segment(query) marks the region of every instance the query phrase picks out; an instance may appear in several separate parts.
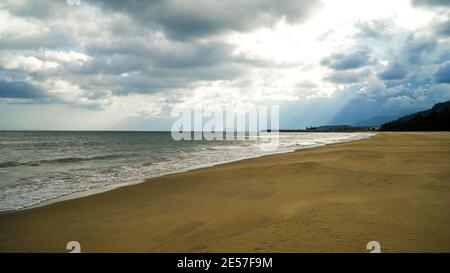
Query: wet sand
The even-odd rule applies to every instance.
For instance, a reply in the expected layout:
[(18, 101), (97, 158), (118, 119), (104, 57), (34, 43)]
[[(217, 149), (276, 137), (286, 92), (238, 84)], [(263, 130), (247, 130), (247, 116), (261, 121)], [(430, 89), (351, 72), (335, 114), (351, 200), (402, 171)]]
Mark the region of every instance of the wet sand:
[(450, 133), (380, 133), (373, 138), (257, 158), (151, 179), (144, 183), (120, 188), (108, 192), (22, 211), (0, 215), (0, 252), (68, 252), (65, 248), (68, 241), (80, 241), (82, 252), (319, 252), (367, 252), (366, 243), (373, 240), (380, 242), (382, 252), (450, 252)]

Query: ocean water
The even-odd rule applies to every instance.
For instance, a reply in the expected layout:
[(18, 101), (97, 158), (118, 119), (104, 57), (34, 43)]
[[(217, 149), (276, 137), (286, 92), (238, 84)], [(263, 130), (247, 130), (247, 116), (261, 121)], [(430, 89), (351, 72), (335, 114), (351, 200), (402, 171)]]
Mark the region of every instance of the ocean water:
[[(170, 132), (79, 132), (57, 131), (0, 131), (0, 211), (14, 210), (37, 204), (47, 200), (76, 193), (84, 192), (88, 194), (96, 190), (141, 182), (148, 178), (195, 168), (264, 155), (269, 153), (261, 151), (259, 141), (242, 140), (220, 141), (176, 141), (172, 139)], [(332, 143), (366, 138), (375, 134), (359, 132), (357, 133), (281, 133), (279, 149), (273, 153), (285, 152)]]

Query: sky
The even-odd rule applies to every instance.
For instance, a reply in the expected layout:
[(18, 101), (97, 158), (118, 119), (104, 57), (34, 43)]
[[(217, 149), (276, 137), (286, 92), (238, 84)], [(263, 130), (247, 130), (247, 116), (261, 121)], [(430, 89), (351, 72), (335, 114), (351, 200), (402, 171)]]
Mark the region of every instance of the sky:
[(280, 105), (280, 127), (293, 129), (328, 124), (357, 124), (376, 117), (396, 117), (426, 109), (437, 103), (450, 99), (450, 0), (321, 0), (226, 0), (130, 0), (80, 0), (80, 6), (73, 0), (1, 0), (0, 5), (0, 130), (169, 130), (174, 120), (169, 114), (174, 106), (222, 105), (239, 108), (243, 105)]

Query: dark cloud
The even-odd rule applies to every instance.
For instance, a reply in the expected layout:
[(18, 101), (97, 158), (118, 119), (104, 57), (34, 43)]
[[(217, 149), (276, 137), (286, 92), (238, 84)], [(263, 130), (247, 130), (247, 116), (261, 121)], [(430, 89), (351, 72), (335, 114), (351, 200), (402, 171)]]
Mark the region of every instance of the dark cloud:
[(352, 52), (341, 53), (337, 53), (330, 56), (322, 60), (321, 64), (329, 67), (336, 70), (342, 70), (353, 69), (365, 66), (371, 63), (371, 59), (369, 55), (369, 51), (365, 49), (361, 50), (357, 50)]
[(247, 62), (241, 58), (232, 56), (231, 48), (223, 44), (190, 42), (191, 43), (166, 42), (165, 46), (147, 45), (138, 41), (129, 41), (110, 46), (97, 45), (87, 48), (87, 54), (93, 58), (80, 66), (71, 67), (70, 71), (78, 76), (77, 82), (86, 89), (97, 88), (107, 88), (117, 95), (124, 95), (132, 93), (151, 93), (179, 88), (186, 88), (198, 81), (233, 80), (245, 75), (247, 70), (254, 65), (259, 65), (251, 62)]
[[(66, 5), (66, 0), (29, 0), (21, 2), (8, 1), (0, 5), (6, 12), (19, 17), (22, 24), (16, 28), (10, 26), (0, 40), (0, 55), (34, 57), (43, 62), (48, 61), (56, 62), (60, 65), (54, 69), (27, 69), (21, 65), (14, 65), (15, 58), (3, 58), (3, 71), (0, 70), (0, 97), (20, 103), (59, 103), (93, 109), (104, 109), (108, 99), (131, 94), (149, 94), (181, 101), (201, 85), (220, 80), (226, 81), (225, 86), (244, 92), (267, 73), (279, 68), (279, 64), (271, 61), (272, 57), (249, 59), (233, 53), (235, 48), (219, 36), (229, 31), (245, 32), (264, 27), (271, 27), (283, 17), (290, 23), (304, 21), (320, 3), (312, 0), (290, 0), (282, 1), (264, 0), (230, 1), (182, 0), (83, 0), (80, 7)], [(440, 13), (430, 25), (413, 30), (395, 25), (396, 18), (359, 22), (355, 24), (356, 33), (345, 33), (348, 40), (339, 45), (353, 48), (343, 51), (337, 48), (334, 54), (324, 51), (321, 64), (329, 68), (323, 80), (339, 85), (339, 91), (334, 93), (328, 108), (332, 112), (335, 98), (342, 95), (342, 101), (349, 101), (348, 108), (343, 102), (342, 110), (359, 105), (348, 117), (353, 118), (361, 113), (377, 115), (382, 111), (397, 111), (397, 104), (408, 109), (450, 98), (449, 71), (450, 52), (448, 48), (449, 21), (441, 21), (448, 1), (416, 1), (412, 3), (417, 6), (426, 6)], [(322, 82), (301, 82), (294, 88), (296, 93), (313, 97), (321, 90)], [(56, 56), (50, 57), (45, 54), (49, 48), (63, 55), (73, 50), (90, 56), (82, 61), (60, 59)], [(327, 32), (328, 42), (342, 31), (337, 27)], [(391, 65), (386, 68), (378, 60), (388, 61)], [(41, 90), (36, 86), (46, 86), (49, 90)], [(316, 69), (317, 61), (309, 68)], [(268, 84), (272, 83), (271, 79), (264, 79)], [(53, 84), (59, 80), (61, 85)], [(298, 62), (291, 67), (297, 68)]]
[(325, 80), (336, 83), (349, 84), (363, 81), (364, 79), (371, 75), (371, 71), (367, 69), (359, 71), (357, 71), (349, 70), (351, 71), (335, 71), (330, 75), (325, 78)]
[(450, 83), (450, 62), (446, 62), (448, 63), (443, 64), (434, 75), (434, 79), (439, 83)]
[(148, 64), (144, 59), (139, 58), (139, 56), (119, 55), (112, 55), (110, 56), (96, 56), (89, 61), (85, 63), (80, 67), (74, 67), (72, 72), (91, 75), (92, 74), (106, 74), (119, 75), (125, 73), (129, 73), (135, 71), (140, 71), (147, 70)]
[(38, 88), (26, 82), (20, 81), (6, 81), (0, 80), (0, 98), (8, 98), (31, 99), (38, 99), (46, 97), (45, 92)]
[[(134, 93), (152, 93), (177, 89), (189, 89), (198, 81), (235, 80), (245, 75), (251, 67), (269, 67), (274, 64), (247, 59), (233, 55), (233, 48), (226, 43), (201, 40), (195, 38), (206, 38), (217, 35), (225, 31), (246, 31), (265, 26), (269, 27), (283, 17), (289, 22), (297, 22), (305, 19), (319, 1), (309, 0), (276, 2), (271, 0), (229, 1), (191, 1), (185, 0), (177, 1), (143, 0), (121, 1), (83, 0), (80, 7), (67, 5), (65, 1), (31, 0), (17, 3), (11, 2), (4, 6), (10, 13), (44, 28), (21, 35), (12, 34), (0, 41), (0, 49), (8, 51), (13, 50), (24, 56), (34, 56), (43, 61), (49, 60), (42, 52), (46, 49), (53, 49), (63, 53), (73, 49), (84, 53), (91, 58), (81, 63), (55, 61), (61, 65), (51, 71), (16, 71), (22, 79), (32, 79), (36, 82), (44, 81), (50, 78), (63, 80), (74, 84), (86, 91), (99, 92), (101, 97), (108, 96), (100, 90), (110, 90), (113, 95), (126, 95)], [(60, 18), (67, 18), (66, 23), (61, 24)]]
[(413, 5), (420, 6), (450, 6), (450, 0), (412, 0), (411, 2)]
[(54, 49), (72, 46), (76, 43), (72, 35), (66, 30), (62, 28), (50, 28), (43, 30), (39, 33), (31, 35), (17, 36), (12, 36), (0, 39), (0, 49), (7, 50), (19, 50), (36, 49), (45, 48)]
[(184, 43), (167, 41), (163, 44), (158, 45), (152, 44), (148, 45), (146, 41), (140, 41), (122, 42), (117, 44), (104, 46), (100, 45), (96, 45), (92, 47), (88, 47), (87, 52), (92, 57), (101, 59), (106, 58), (111, 62), (113, 58), (119, 58), (118, 62), (123, 64), (127, 62), (128, 57), (130, 62), (138, 63), (138, 68), (142, 69), (144, 65), (138, 61), (145, 62), (149, 67), (172, 68), (180, 69), (181, 68), (192, 68), (212, 66), (233, 60), (231, 47), (220, 43), (202, 43), (196, 42)]
[(128, 71), (123, 74), (116, 74), (116, 69), (104, 67), (98, 70), (98, 73), (84, 73), (87, 71), (82, 71), (83, 74), (74, 75), (72, 79), (81, 88), (88, 90), (94, 90), (107, 89), (112, 91), (114, 95), (119, 95), (121, 96), (135, 93), (146, 94), (169, 91), (176, 89), (187, 89), (199, 81), (232, 80), (245, 76), (249, 69), (247, 66), (238, 63), (234, 64), (225, 63), (220, 65), (201, 67), (194, 67), (189, 69), (181, 68), (171, 68), (151, 67), (141, 71)]
[(450, 61), (450, 49), (448, 50), (446, 50), (439, 54), (438, 59), (438, 63), (443, 63), (447, 61)]
[(405, 78), (407, 74), (407, 68), (404, 66), (400, 64), (396, 63), (393, 64), (388, 66), (388, 68), (383, 71), (379, 74), (379, 78), (383, 80), (397, 80)]
[(407, 55), (408, 61), (413, 64), (417, 64), (421, 63), (426, 60), (427, 55), (433, 52), (436, 48), (438, 44), (436, 38), (432, 36), (424, 37), (417, 37), (413, 33), (407, 40), (403, 50)]
[(253, 0), (241, 1), (237, 0), (219, 1), (198, 0), (194, 1), (185, 0), (181, 1), (152, 0), (148, 1), (140, 0), (126, 1), (116, 0), (93, 0), (92, 3), (97, 3), (103, 8), (126, 14), (142, 25), (161, 29), (170, 37), (177, 39), (182, 39), (200, 37), (216, 34), (227, 30), (246, 31), (263, 26), (269, 26), (280, 19), (284, 16), (288, 22), (297, 22), (303, 20), (307, 17), (314, 7), (318, 5), (320, 1), (312, 0), (289, 0), (283, 1), (261, 0)]
[(55, 14), (59, 9), (59, 13), (68, 7), (66, 1), (56, 1), (28, 0), (23, 2), (17, 1), (9, 10), (11, 13), (21, 17), (35, 18), (42, 19), (46, 19), (50, 17), (55, 15)]
[(438, 35), (445, 36), (450, 36), (450, 20), (447, 20), (443, 22), (436, 26), (436, 31)]
[[(382, 114), (399, 114), (426, 109), (436, 103), (450, 99), (450, 53), (448, 45), (448, 22), (436, 19), (429, 24), (412, 32), (408, 32), (392, 23), (387, 24), (388, 28), (383, 27), (382, 23), (376, 24), (372, 22), (361, 22), (355, 25), (357, 32), (353, 37), (357, 41), (355, 48), (349, 51), (356, 52), (363, 46), (369, 49), (374, 59), (389, 61), (390, 65), (386, 67), (381, 66), (381, 62), (372, 61), (367, 69), (377, 72), (377, 79), (369, 80), (354, 73), (362, 69), (339, 70), (335, 68), (347, 68), (346, 64), (338, 67), (336, 59), (347, 59), (341, 56), (350, 55), (341, 53), (338, 58), (328, 57), (321, 62), (334, 69), (330, 75), (324, 79), (337, 83), (344, 84), (344, 89), (340, 89), (338, 94), (349, 100), (348, 106), (342, 108), (342, 112), (338, 116), (339, 120), (345, 117), (347, 123), (354, 119), (355, 114), (373, 116)], [(435, 8), (439, 3), (427, 3)], [(355, 111), (350, 110), (355, 107)]]

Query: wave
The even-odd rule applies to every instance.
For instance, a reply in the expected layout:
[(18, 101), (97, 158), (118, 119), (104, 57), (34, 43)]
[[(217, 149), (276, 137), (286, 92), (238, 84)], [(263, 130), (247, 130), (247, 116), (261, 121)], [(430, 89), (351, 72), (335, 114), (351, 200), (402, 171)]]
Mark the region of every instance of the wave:
[[(55, 198), (67, 195), (71, 198), (87, 195), (97, 192), (131, 184), (142, 182), (149, 178), (174, 173), (250, 158), (257, 157), (272, 153), (283, 153), (305, 148), (369, 137), (374, 134), (362, 134), (354, 133), (335, 135), (328, 133), (316, 134), (303, 133), (295, 134), (281, 135), (279, 150), (272, 152), (262, 152), (259, 148), (259, 143), (250, 142), (245, 144), (232, 142), (223, 143), (219, 142), (214, 146), (190, 146), (180, 145), (174, 147), (170, 144), (161, 143), (161, 149), (153, 149), (151, 144), (139, 150), (131, 150), (126, 146), (120, 150), (98, 152), (96, 156), (77, 156), (84, 153), (67, 155), (60, 158), (44, 158), (36, 159), (28, 158), (28, 161), (8, 161), (0, 162), (0, 172), (13, 173), (14, 169), (6, 168), (17, 166), (47, 164), (37, 172), (30, 168), (17, 177), (9, 178), (12, 182), (0, 183), (0, 212), (7, 210), (13, 210), (23, 208)], [(74, 164), (74, 162), (92, 161), (84, 165)], [(132, 160), (113, 160), (129, 156)]]
[[(14, 167), (27, 165), (31, 166), (32, 162), (25, 162), (9, 161), (3, 161), (5, 162), (0, 162), (0, 168), (3, 168)], [(40, 164), (32, 163), (36, 166)]]
[(42, 164), (60, 164), (73, 163), (87, 161), (98, 160), (113, 159), (132, 156), (134, 156), (137, 154), (109, 154), (107, 155), (103, 155), (88, 157), (73, 157), (61, 158), (41, 160), (24, 162), (16, 161), (8, 161), (0, 162), (0, 168), (16, 167), (21, 166), (38, 166)]

